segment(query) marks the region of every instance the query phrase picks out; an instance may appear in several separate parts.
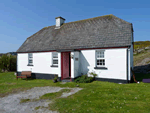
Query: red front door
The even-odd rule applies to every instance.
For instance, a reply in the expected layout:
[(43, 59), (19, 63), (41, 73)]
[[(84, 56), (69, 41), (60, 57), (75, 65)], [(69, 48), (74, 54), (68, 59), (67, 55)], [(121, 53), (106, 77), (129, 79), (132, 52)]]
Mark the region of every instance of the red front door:
[(70, 52), (62, 52), (61, 55), (61, 60), (62, 60), (61, 64), (61, 68), (62, 78), (61, 76), (62, 79), (67, 78), (71, 77), (70, 76)]

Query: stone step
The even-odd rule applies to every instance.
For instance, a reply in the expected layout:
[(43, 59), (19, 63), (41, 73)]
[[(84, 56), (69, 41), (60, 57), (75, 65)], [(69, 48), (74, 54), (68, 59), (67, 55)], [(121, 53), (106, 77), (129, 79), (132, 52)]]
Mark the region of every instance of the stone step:
[(70, 79), (63, 79), (62, 82), (71, 82)]

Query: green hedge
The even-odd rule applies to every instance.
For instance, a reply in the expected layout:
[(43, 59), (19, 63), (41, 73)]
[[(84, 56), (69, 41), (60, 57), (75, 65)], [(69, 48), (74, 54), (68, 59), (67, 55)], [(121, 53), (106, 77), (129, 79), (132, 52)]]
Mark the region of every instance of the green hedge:
[(1, 73), (3, 69), (4, 73), (6, 71), (16, 71), (16, 56), (10, 55), (2, 55), (4, 56), (0, 57), (0, 71)]

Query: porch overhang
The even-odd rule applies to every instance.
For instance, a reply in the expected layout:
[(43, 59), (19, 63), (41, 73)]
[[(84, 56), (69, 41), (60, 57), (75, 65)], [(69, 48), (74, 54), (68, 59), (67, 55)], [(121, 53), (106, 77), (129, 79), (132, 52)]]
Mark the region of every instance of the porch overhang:
[(56, 52), (72, 52), (79, 51), (81, 50), (73, 49), (57, 49)]

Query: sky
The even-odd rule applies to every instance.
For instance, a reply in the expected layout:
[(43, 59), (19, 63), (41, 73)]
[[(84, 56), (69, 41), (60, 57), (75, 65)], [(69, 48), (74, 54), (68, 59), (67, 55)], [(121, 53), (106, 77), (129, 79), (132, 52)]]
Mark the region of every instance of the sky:
[(27, 38), (38, 31), (44, 27), (48, 26), (55, 25), (55, 17), (61, 16), (66, 19), (65, 23), (79, 20), (91, 18), (105, 15), (112, 14), (124, 20), (133, 24), (134, 34), (134, 41), (146, 41), (150, 40), (150, 0), (1, 0), (0, 3), (0, 53), (15, 52), (17, 51)]

